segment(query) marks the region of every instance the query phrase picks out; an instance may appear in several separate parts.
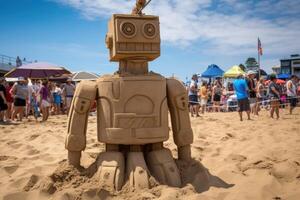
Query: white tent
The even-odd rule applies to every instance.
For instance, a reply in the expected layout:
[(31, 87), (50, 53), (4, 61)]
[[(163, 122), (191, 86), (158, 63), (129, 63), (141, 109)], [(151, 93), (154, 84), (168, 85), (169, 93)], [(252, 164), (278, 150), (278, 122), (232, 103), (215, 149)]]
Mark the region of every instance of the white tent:
[(72, 79), (72, 81), (77, 82), (84, 80), (96, 80), (99, 76), (93, 73), (81, 71), (82, 72), (77, 72), (73, 74)]

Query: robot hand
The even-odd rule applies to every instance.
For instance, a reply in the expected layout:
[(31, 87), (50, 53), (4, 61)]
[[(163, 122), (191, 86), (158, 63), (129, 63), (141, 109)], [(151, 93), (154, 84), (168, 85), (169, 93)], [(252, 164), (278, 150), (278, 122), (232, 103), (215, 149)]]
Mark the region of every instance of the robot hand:
[(178, 159), (181, 160), (186, 161), (190, 161), (191, 159), (191, 145), (187, 145), (179, 147), (178, 148)]

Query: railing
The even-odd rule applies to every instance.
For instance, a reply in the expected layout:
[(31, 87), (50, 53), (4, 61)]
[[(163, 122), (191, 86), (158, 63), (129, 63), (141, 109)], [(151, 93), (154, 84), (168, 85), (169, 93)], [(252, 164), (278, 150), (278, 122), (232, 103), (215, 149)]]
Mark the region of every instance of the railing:
[[(0, 63), (12, 66), (16, 66), (17, 65), (16, 62), (17, 58), (13, 57), (0, 54)], [(27, 64), (32, 63), (32, 61), (28, 61), (20, 58), (22, 62), (22, 64)]]

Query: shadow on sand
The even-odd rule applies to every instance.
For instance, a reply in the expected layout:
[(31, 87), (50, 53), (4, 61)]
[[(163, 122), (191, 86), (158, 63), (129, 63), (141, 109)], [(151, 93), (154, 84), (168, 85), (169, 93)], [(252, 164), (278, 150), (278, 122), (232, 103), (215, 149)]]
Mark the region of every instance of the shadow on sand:
[(199, 161), (193, 159), (189, 162), (188, 163), (183, 161), (177, 160), (176, 159), (176, 163), (181, 173), (182, 182), (183, 186), (189, 184), (193, 185), (194, 189), (199, 193), (201, 193), (209, 190), (210, 187), (225, 188), (225, 189), (230, 188), (234, 186), (234, 184), (230, 184), (225, 182), (225, 181), (218, 177), (211, 174), (210, 174), (209, 170), (202, 165)]

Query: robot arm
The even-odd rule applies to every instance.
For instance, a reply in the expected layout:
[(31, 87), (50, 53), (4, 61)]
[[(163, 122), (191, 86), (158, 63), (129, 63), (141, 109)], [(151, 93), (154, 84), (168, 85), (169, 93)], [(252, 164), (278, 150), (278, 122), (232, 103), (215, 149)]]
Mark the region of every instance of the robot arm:
[(65, 146), (68, 151), (68, 160), (70, 164), (76, 167), (80, 166), (81, 151), (85, 150), (86, 144), (86, 132), (89, 112), (92, 104), (96, 97), (97, 91), (97, 87), (95, 82), (89, 81), (84, 81), (79, 83), (75, 91), (74, 98), (71, 105), (68, 121), (68, 133), (65, 142)]
[(184, 160), (189, 160), (191, 157), (191, 148), (190, 146), (193, 142), (193, 133), (191, 127), (189, 115), (188, 104), (188, 98), (185, 87), (183, 86), (181, 82), (175, 79), (167, 79), (167, 93), (168, 105), (171, 117), (172, 128), (174, 141), (178, 148), (178, 158)]

